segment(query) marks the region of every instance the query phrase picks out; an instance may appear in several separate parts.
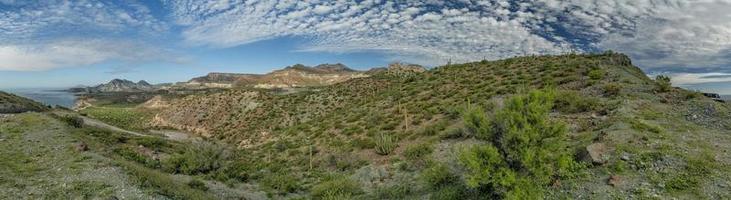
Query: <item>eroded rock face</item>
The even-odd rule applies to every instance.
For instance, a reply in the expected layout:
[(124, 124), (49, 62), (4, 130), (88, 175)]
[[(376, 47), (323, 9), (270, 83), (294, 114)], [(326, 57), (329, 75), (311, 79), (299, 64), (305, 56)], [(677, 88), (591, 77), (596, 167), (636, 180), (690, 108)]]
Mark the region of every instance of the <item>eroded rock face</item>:
[(158, 95), (157, 95), (151, 99), (140, 105), (140, 107), (150, 109), (159, 109), (166, 108), (170, 106), (170, 104), (168, 101), (164, 100), (162, 96)]
[(189, 131), (205, 137), (212, 137), (211, 131), (221, 123), (231, 120), (232, 117), (240, 117), (237, 115), (232, 115), (231, 111), (235, 110), (242, 115), (258, 107), (260, 103), (258, 97), (261, 95), (257, 92), (239, 92), (233, 91), (229, 93), (219, 93), (206, 96), (203, 98), (194, 95), (173, 101), (152, 119), (152, 125), (162, 127), (168, 127), (181, 130)]

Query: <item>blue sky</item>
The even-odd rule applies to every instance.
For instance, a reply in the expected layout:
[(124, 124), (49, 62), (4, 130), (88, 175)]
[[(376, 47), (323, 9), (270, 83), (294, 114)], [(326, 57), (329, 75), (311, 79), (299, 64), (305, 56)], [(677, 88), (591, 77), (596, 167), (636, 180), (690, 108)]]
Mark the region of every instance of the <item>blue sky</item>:
[(128, 0), (106, 1), (80, 0), (71, 1), (53, 0), (42, 1), (0, 0), (0, 88), (25, 87), (62, 87), (97, 84), (114, 78), (143, 79), (153, 83), (182, 81), (211, 72), (230, 72), (263, 73), (297, 63), (312, 65), (323, 63), (342, 63), (357, 69), (383, 66), (395, 61), (409, 62), (430, 66), (441, 65), (448, 61), (465, 62), (486, 59), (492, 60), (522, 55), (613, 50), (629, 54), (636, 64), (650, 74), (666, 74), (674, 77), (674, 84), (690, 88), (731, 94), (731, 11), (731, 0), (539, 0), (527, 1), (483, 0), (442, 0), (402, 1), (360, 0), (356, 1), (236, 0), (154, 0), (140, 1)]

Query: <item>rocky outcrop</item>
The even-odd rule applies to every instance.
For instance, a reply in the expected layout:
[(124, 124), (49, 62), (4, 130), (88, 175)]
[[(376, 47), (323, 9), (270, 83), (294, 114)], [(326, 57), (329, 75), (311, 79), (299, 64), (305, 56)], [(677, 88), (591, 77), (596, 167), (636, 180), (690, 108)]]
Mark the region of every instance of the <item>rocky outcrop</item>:
[(35, 112), (40, 112), (48, 110), (48, 107), (42, 104), (26, 98), (4, 92), (0, 92), (0, 113), (12, 113)]
[(395, 63), (391, 63), (387, 69), (387, 73), (394, 76), (408, 76), (414, 74), (422, 73), (426, 71), (426, 68), (420, 65), (413, 64)]
[(108, 83), (99, 85), (94, 87), (78, 88), (72, 88), (68, 90), (77, 93), (96, 93), (117, 92), (141, 92), (152, 91), (156, 89), (156, 87), (143, 80), (136, 83), (128, 80), (120, 79), (113, 79)]
[(178, 87), (187, 88), (231, 88), (236, 86), (243, 87), (266, 88), (284, 88), (329, 85), (345, 81), (353, 78), (366, 77), (365, 73), (351, 69), (341, 63), (336, 64), (323, 64), (311, 67), (300, 64), (292, 65), (280, 70), (276, 70), (267, 74), (250, 74), (228, 73), (210, 73), (205, 76), (194, 78), (187, 82), (176, 84), (170, 88)]
[(583, 155), (583, 160), (589, 162), (590, 162), (596, 165), (600, 165), (606, 163), (608, 159), (608, 152), (609, 154), (608, 147), (603, 143), (594, 143), (587, 146), (586, 147), (582, 153)]
[(170, 106), (170, 104), (169, 102), (164, 100), (162, 96), (158, 95), (156, 95), (151, 99), (140, 105), (138, 106), (140, 107), (150, 109), (159, 109), (166, 108)]

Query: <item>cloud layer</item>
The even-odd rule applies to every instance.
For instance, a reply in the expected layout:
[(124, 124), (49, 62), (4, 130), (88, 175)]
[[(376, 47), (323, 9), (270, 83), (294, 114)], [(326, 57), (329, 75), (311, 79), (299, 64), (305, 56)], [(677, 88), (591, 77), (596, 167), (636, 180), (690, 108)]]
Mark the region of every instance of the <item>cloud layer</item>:
[(454, 1), (400, 1), (401, 3), (373, 0), (359, 1), (238, 1), (234, 0), (208, 1), (189, 0), (165, 2), (171, 9), (176, 22), (186, 28), (182, 34), (189, 43), (223, 47), (229, 47), (284, 36), (300, 36), (310, 38), (311, 42), (301, 48), (306, 51), (349, 52), (354, 51), (379, 51), (425, 63), (435, 62), (442, 63), (449, 59), (460, 62), (483, 59), (495, 59), (528, 54), (555, 54), (570, 51), (597, 51), (611, 49), (629, 53), (645, 68), (652, 69), (667, 67), (702, 67), (728, 64), (731, 45), (731, 7), (728, 0), (569, 0), (507, 1), (503, 0), (483, 1), (466, 0)]
[[(164, 49), (138, 41), (167, 30), (167, 23), (157, 20), (146, 6), (132, 1), (122, 5), (115, 4), (105, 1), (90, 1), (86, 0), (72, 1), (51, 0), (47, 1), (28, 1), (0, 0), (0, 61), (0, 70), (23, 71), (36, 71), (47, 70), (62, 67), (71, 67), (89, 65), (111, 60), (147, 60), (156, 56), (167, 60)], [(134, 43), (129, 37), (138, 37)]]
[[(187, 48), (227, 48), (282, 37), (296, 37), (304, 40), (304, 44), (295, 50), (339, 53), (358, 52), (376, 52), (386, 54), (389, 59), (431, 65), (440, 65), (448, 61), (461, 62), (535, 54), (558, 54), (568, 52), (591, 52), (611, 49), (627, 53), (643, 68), (651, 73), (701, 71), (731, 72), (731, 0), (456, 0), (452, 1), (428, 0), (387, 1), (381, 0), (344, 1), (254, 0), (162, 0), (162, 7), (153, 7), (151, 1), (127, 1), (123, 2), (86, 0), (70, 1), (58, 0), (38, 1), (0, 0), (0, 58), (4, 59), (0, 70), (44, 70), (58, 67), (86, 65), (117, 59), (144, 59), (145, 55), (122, 48), (142, 49), (138, 52), (159, 53), (176, 43), (188, 44)], [(173, 38), (171, 42), (164, 44), (149, 44), (161, 38)], [(77, 38), (92, 38), (82, 42)], [(120, 48), (103, 47), (99, 44)], [(29, 61), (38, 61), (31, 66)]]

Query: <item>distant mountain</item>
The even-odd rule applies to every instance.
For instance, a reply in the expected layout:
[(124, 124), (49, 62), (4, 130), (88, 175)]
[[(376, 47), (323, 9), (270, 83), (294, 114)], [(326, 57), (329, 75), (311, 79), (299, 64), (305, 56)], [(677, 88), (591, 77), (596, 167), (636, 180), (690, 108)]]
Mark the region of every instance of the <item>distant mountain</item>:
[(201, 87), (228, 88), (236, 86), (263, 88), (284, 88), (308, 86), (319, 86), (328, 85), (345, 81), (353, 78), (366, 77), (365, 72), (362, 72), (348, 68), (345, 64), (323, 64), (312, 67), (299, 64), (290, 66), (265, 74), (218, 73), (210, 73), (205, 76), (194, 78), (187, 82), (175, 84), (173, 87), (185, 87), (190, 88)]
[(11, 94), (0, 91), (0, 113), (19, 113), (33, 111), (37, 112), (44, 111), (48, 109), (45, 105), (26, 98)]
[(90, 93), (111, 92), (138, 92), (151, 91), (156, 89), (156, 87), (143, 80), (141, 80), (136, 83), (128, 80), (120, 79), (113, 79), (108, 83), (99, 85), (94, 87), (78, 88), (71, 88), (70, 91), (80, 93)]

